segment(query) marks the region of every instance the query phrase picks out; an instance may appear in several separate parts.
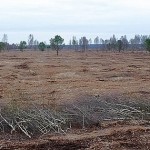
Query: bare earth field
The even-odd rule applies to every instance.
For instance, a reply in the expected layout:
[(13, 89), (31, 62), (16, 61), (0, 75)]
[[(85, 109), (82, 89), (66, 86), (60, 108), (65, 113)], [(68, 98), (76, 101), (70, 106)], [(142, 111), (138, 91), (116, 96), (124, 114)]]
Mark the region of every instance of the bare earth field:
[[(15, 100), (23, 106), (31, 105), (29, 103), (34, 103), (42, 105), (49, 105), (54, 106), (61, 105), (65, 103), (71, 103), (88, 95), (96, 97), (108, 95), (111, 96), (117, 95), (135, 100), (150, 103), (150, 56), (148, 53), (140, 52), (124, 52), (120, 53), (114, 52), (85, 52), (87, 53), (75, 52), (61, 51), (59, 56), (57, 57), (55, 52), (37, 52), (33, 51), (31, 52), (27, 51), (25, 52), (4, 52), (0, 53), (0, 99), (1, 105), (5, 105), (13, 100)], [(110, 123), (107, 127), (103, 127), (101, 130), (96, 128), (89, 129), (86, 131), (77, 130), (76, 133), (72, 131), (65, 136), (54, 136), (42, 137), (38, 139), (23, 142), (2, 140), (0, 142), (0, 149), (65, 149), (103, 149), (101, 150), (110, 149), (125, 149), (123, 150), (132, 149), (141, 149), (146, 150), (150, 149), (150, 131), (149, 124), (144, 122), (144, 123), (135, 122), (125, 123), (115, 122), (115, 124)]]

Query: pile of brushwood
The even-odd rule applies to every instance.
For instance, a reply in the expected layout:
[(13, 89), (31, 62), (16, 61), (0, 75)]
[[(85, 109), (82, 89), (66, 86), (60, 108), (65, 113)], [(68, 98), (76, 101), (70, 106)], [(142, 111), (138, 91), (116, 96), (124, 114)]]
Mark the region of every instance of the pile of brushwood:
[(44, 135), (50, 133), (61, 133), (65, 134), (70, 129), (75, 127), (82, 128), (87, 128), (98, 123), (102, 122), (106, 120), (112, 121), (117, 120), (145, 120), (150, 121), (150, 106), (148, 102), (147, 103), (135, 102), (131, 100), (125, 101), (111, 100), (104, 98), (89, 96), (89, 97), (78, 100), (70, 104), (66, 104), (55, 109), (49, 106), (42, 106), (35, 104), (31, 104), (30, 106), (22, 108), (16, 105), (8, 104), (4, 106), (1, 106), (0, 111), (0, 131), (6, 133), (10, 133), (12, 134), (16, 132), (23, 134), (29, 138), (36, 135)]

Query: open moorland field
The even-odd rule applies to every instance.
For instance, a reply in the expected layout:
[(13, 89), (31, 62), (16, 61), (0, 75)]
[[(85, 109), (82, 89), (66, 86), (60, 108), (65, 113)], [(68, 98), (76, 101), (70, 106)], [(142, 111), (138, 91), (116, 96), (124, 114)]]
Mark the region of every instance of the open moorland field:
[(150, 94), (150, 55), (147, 53), (132, 53), (94, 52), (88, 52), (84, 53), (76, 52), (61, 52), (59, 56), (56, 56), (55, 52), (8, 52), (4, 53), (0, 53), (0, 96), (2, 101), (7, 102), (14, 98), (18, 98), (18, 96), (27, 96), (23, 99), (31, 102), (35, 101), (41, 104), (48, 104), (52, 102), (60, 103), (71, 101), (83, 95), (119, 94), (122, 94), (130, 96), (140, 97), (140, 96), (149, 98)]
[[(114, 52), (93, 52), (89, 51), (84, 53), (78, 52), (61, 51), (58, 57), (55, 51), (45, 52), (31, 51), (17, 52), (13, 52), (0, 52), (0, 99), (1, 107), (11, 103), (19, 104), (19, 107), (24, 107), (34, 105), (36, 104), (43, 107), (49, 106), (57, 109), (57, 106), (63, 105), (76, 104), (76, 101), (86, 101), (86, 99), (90, 99), (90, 104), (92, 99), (100, 99), (107, 99), (112, 102), (125, 103), (125, 101), (144, 104), (149, 107), (145, 109), (150, 110), (149, 106), (150, 100), (150, 55), (145, 52), (120, 52), (122, 53)], [(105, 149), (146, 149), (150, 149), (150, 134), (149, 121), (139, 120), (141, 121), (113, 121), (109, 122), (82, 130), (78, 129), (73, 129), (65, 136), (51, 135), (43, 136), (37, 139), (18, 141), (13, 139), (11, 142), (7, 136), (5, 140), (1, 137), (0, 145), (2, 149)]]

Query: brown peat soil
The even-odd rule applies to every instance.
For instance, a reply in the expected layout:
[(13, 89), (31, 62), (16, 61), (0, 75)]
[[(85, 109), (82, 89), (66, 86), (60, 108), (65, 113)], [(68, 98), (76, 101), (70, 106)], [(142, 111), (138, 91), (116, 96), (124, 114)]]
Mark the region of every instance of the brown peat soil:
[[(143, 52), (120, 52), (122, 53), (114, 52), (91, 52), (89, 51), (84, 53), (78, 52), (61, 51), (58, 57), (54, 51), (47, 52), (28, 51), (22, 52), (0, 52), (0, 102), (2, 106), (15, 100), (23, 107), (34, 103), (45, 106), (49, 105), (55, 107), (56, 107), (65, 103), (70, 103), (75, 101), (86, 95), (94, 96), (117, 95), (131, 99), (135, 101), (147, 101), (149, 104), (150, 98), (150, 54)], [(146, 150), (150, 149), (150, 128), (148, 122), (139, 122), (134, 121), (130, 122), (118, 122), (104, 123), (103, 126), (95, 127), (85, 130), (76, 129), (71, 131), (66, 135), (49, 135), (30, 140), (23, 140), (23, 141), (4, 139), (1, 134), (0, 140), (0, 149), (41, 149), (45, 150), (52, 149), (63, 150), (80, 149), (99, 149), (106, 150), (110, 149), (121, 150), (139, 149)]]

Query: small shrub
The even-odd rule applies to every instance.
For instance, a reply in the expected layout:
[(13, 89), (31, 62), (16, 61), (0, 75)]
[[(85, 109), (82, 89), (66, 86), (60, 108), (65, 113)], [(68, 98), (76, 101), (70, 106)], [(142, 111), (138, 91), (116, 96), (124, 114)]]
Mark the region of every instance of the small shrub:
[(40, 42), (38, 46), (39, 50), (44, 51), (46, 47), (46, 46), (44, 42)]
[(149, 51), (150, 53), (150, 39), (146, 39), (145, 41), (145, 45), (148, 52)]
[(20, 41), (19, 47), (20, 51), (23, 51), (27, 46), (27, 45), (26, 41)]

